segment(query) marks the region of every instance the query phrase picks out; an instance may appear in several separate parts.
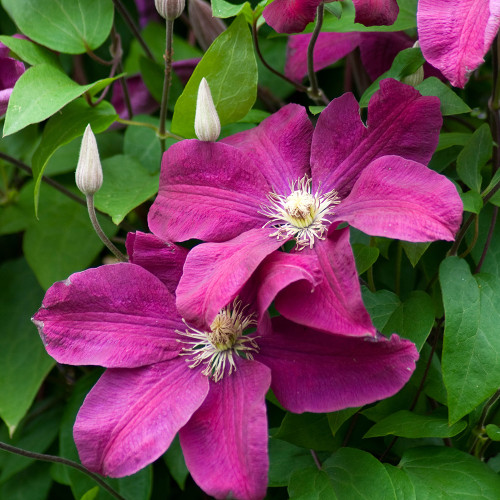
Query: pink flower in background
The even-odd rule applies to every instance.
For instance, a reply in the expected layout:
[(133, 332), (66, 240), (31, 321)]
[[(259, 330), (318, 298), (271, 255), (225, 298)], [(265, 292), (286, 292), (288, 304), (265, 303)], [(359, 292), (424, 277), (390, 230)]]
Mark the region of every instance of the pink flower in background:
[[(374, 331), (368, 315), (362, 305), (352, 254), (344, 250), (336, 262), (324, 248), (341, 237), (329, 234), (339, 222), (346, 222), (369, 234), (413, 241), (452, 240), (461, 220), (462, 204), (455, 187), (449, 180), (424, 166), (429, 161), (436, 146), (442, 121), (439, 98), (422, 96), (413, 88), (390, 79), (384, 80), (369, 104), (367, 126), (361, 121), (357, 102), (351, 93), (336, 99), (321, 113), (314, 131), (303, 107), (290, 104), (262, 122), (259, 126), (213, 143), (187, 139), (171, 146), (163, 156), (159, 193), (149, 213), (149, 226), (153, 233), (168, 241), (183, 241), (194, 238), (210, 242), (200, 245), (189, 254), (177, 296), (178, 304), (185, 318), (202, 317), (208, 322), (215, 310), (210, 304), (214, 297), (234, 297), (263, 260), (289, 240), (295, 240), (297, 247), (316, 253), (320, 263), (332, 272), (330, 300), (336, 305), (326, 312), (336, 318), (336, 332), (358, 334)], [(182, 283), (199, 283), (192, 288)], [(310, 327), (327, 328), (310, 323)], [(207, 297), (200, 303), (199, 295)]]
[(471, 72), (484, 62), (484, 56), (488, 51), (500, 25), (500, 0), (463, 0), (459, 2), (452, 0), (418, 0), (417, 20), (418, 36), (423, 55), (428, 62), (440, 70), (453, 86), (464, 87)]
[[(310, 330), (278, 317), (271, 322), (266, 314), (252, 315), (256, 290), (247, 289), (245, 304), (235, 301), (220, 310), (209, 325), (194, 327), (181, 319), (176, 310), (171, 290), (181, 273), (186, 250), (164, 243), (151, 235), (138, 233), (126, 239), (131, 262), (105, 266), (74, 274), (65, 281), (54, 284), (47, 292), (42, 307), (33, 318), (49, 353), (60, 363), (79, 365), (99, 365), (108, 368), (86, 398), (76, 418), (74, 436), (82, 463), (91, 470), (117, 478), (134, 473), (162, 455), (178, 431), (188, 470), (202, 489), (216, 498), (261, 499), (266, 493), (268, 462), (267, 444), (268, 436), (265, 396), (270, 386), (285, 409), (296, 412), (328, 412), (362, 405), (393, 395), (405, 384), (413, 372), (418, 354), (413, 344), (394, 335), (389, 339), (378, 335), (353, 338)], [(253, 334), (245, 331), (256, 325), (258, 316), (265, 316)]]
[[(154, 112), (159, 106), (156, 100), (152, 97), (143, 80), (141, 75), (134, 75), (125, 79), (127, 84), (132, 110), (134, 115), (139, 114), (148, 114)], [(111, 102), (119, 116), (124, 119), (130, 119), (130, 117), (124, 96), (122, 87), (119, 81), (113, 83), (113, 93)]]
[[(304, 30), (307, 24), (315, 20), (317, 8), (322, 2), (319, 0), (274, 0), (271, 4), (267, 5), (263, 12), (263, 15), (267, 23), (279, 33), (298, 33)], [(394, 23), (397, 17), (399, 8), (396, 0), (353, 0), (356, 12), (355, 22), (363, 24), (367, 26), (376, 25), (390, 25)]]
[[(359, 46), (362, 63), (370, 78), (374, 80), (390, 69), (395, 57), (400, 51), (412, 47), (415, 41), (403, 32), (386, 33), (370, 32), (333, 33), (320, 33), (314, 49), (314, 70), (318, 71), (334, 64)], [(312, 34), (300, 34), (289, 37), (286, 60), (285, 71), (286, 76), (299, 82), (307, 75), (307, 50)], [(434, 76), (443, 79), (442, 74), (426, 62), (424, 66), (425, 77)]]
[(161, 18), (158, 13), (156, 9), (154, 0), (135, 0), (136, 5), (139, 16), (139, 23), (142, 28), (146, 26), (149, 22), (154, 21), (161, 22)]
[(15, 84), (19, 78), (24, 73), (25, 68), (23, 63), (12, 58), (8, 57), (10, 49), (0, 42), (0, 117), (6, 112), (11, 93)]

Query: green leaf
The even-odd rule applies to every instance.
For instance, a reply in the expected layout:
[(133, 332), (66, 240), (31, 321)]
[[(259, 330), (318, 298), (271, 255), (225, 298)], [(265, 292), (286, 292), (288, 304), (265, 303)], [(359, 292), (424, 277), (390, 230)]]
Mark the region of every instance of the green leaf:
[(95, 92), (111, 83), (116, 78), (109, 78), (86, 85), (80, 86), (60, 70), (49, 64), (42, 64), (29, 68), (18, 80), (11, 94), (5, 120), (4, 131), (4, 137), (12, 134), (33, 123), (37, 123), (50, 117), (67, 104), (88, 91)]
[(278, 487), (287, 486), (292, 475), (296, 471), (309, 466), (315, 467), (314, 461), (309, 449), (298, 447), (285, 441), (278, 440), (271, 437), (269, 440), (269, 455), (270, 459), (269, 478), (268, 487)]
[(81, 500), (95, 500), (100, 490), (99, 486), (95, 486), (95, 487), (86, 492), (81, 498)]
[(23, 61), (31, 65), (43, 64), (44, 63), (51, 64), (55, 66), (59, 66), (58, 59), (54, 53), (28, 40), (2, 35), (0, 37), (0, 41), (12, 51)]
[[(83, 270), (89, 266), (101, 251), (103, 244), (94, 231), (88, 216), (87, 209), (52, 188), (48, 188), (46, 197), (41, 200), (40, 207), (40, 220), (33, 220), (24, 235), (23, 248), (26, 258), (42, 287), (46, 289), (56, 281), (65, 279), (74, 272)], [(104, 231), (110, 238), (118, 229), (109, 221), (101, 218), (100, 221)], [(28, 189), (33, 185), (29, 184), (25, 187)]]
[(299, 415), (287, 412), (278, 430), (272, 437), (283, 440), (298, 446), (310, 449), (319, 450), (333, 450), (337, 447), (335, 441), (331, 434), (328, 420), (326, 415), (322, 414), (304, 413)]
[(430, 242), (417, 243), (402, 241), (401, 245), (412, 266), (415, 267), (418, 262), (430, 245)]
[[(105, 101), (101, 102), (97, 107), (90, 107), (84, 99), (78, 99), (66, 106), (57, 114), (52, 117), (45, 126), (40, 144), (33, 156), (32, 165), (35, 182), (34, 194), (35, 200), (35, 213), (38, 214), (38, 205), (40, 189), (43, 174), (46, 166), (49, 160), (56, 151), (62, 146), (83, 135), (86, 127), (90, 124), (94, 133), (97, 134), (107, 129), (115, 120), (118, 117), (112, 105)], [(76, 170), (76, 163), (74, 167)]]
[[(162, 153), (160, 143), (155, 131), (151, 128), (139, 126), (130, 126), (125, 130), (124, 147), (124, 154), (134, 157), (149, 173), (154, 174), (160, 170), (161, 165)], [(144, 115), (140, 115), (135, 117), (136, 121), (150, 123), (157, 125), (158, 119)]]
[(43, 293), (36, 280), (24, 259), (12, 261), (6, 261), (0, 268), (0, 323), (2, 327), (2, 334), (0, 338), (0, 364), (2, 368), (0, 372), (0, 416), (6, 424), (12, 434), (30, 406), (43, 380), (54, 364), (53, 360), (47, 355), (35, 328), (29, 318), (40, 307), (43, 297)]
[(467, 113), (471, 111), (471, 109), (455, 92), (439, 79), (435, 77), (429, 77), (415, 87), (423, 96), (437, 96), (440, 100), (441, 106), (440, 106), (442, 115), (445, 116)]
[(150, 198), (158, 191), (159, 179), (159, 175), (152, 175), (136, 160), (133, 157), (125, 155), (118, 155), (102, 161), (103, 175), (104, 180), (102, 187), (95, 195), (95, 206), (102, 211), (110, 215), (115, 224), (119, 224), (131, 210)]
[(457, 257), (449, 257), (440, 265), (440, 277), (446, 321), (444, 336), (442, 360), (443, 379), (448, 391), (449, 423), (454, 423), (471, 411), (496, 391), (500, 385), (500, 337), (497, 332), (500, 321), (500, 278), (484, 274), (472, 275), (467, 263)]
[(337, 500), (335, 493), (328, 475), (323, 471), (313, 467), (297, 471), (291, 476), (288, 488), (289, 500)]
[(488, 424), (485, 428), (488, 436), (492, 441), (500, 441), (500, 428), (496, 425), (492, 424)]
[(436, 150), (437, 151), (443, 150), (456, 145), (463, 146), (470, 140), (472, 133), (451, 132), (449, 133), (441, 133), (439, 137), (439, 141)]
[(78, 54), (86, 52), (89, 47), (92, 51), (100, 46), (107, 38), (112, 27), (114, 10), (112, 0), (2, 0), (2, 5), (15, 22), (23, 34), (36, 42), (57, 51), (72, 54)]
[(354, 243), (352, 247), (355, 259), (356, 265), (357, 270), (360, 275), (369, 269), (377, 260), (379, 256), (380, 252), (378, 248), (365, 245), (358, 243)]
[(490, 128), (488, 124), (484, 124), (476, 130), (457, 158), (457, 173), (465, 184), (477, 192), (480, 192), (482, 179), (480, 174), (481, 168), (491, 159), (493, 144)]
[(420, 351), (428, 336), (434, 323), (434, 307), (433, 302), (430, 296), (424, 292), (418, 290), (411, 293), (409, 297), (395, 309), (383, 328), (382, 333), (389, 335), (395, 332), (402, 337), (413, 341), (416, 345), (418, 350)]
[(12, 500), (47, 500), (52, 483), (52, 479), (49, 472), (50, 466), (48, 463), (37, 462), (10, 479), (0, 487), (0, 498)]
[(376, 423), (363, 437), (367, 438), (393, 435), (408, 438), (414, 438), (437, 437), (439, 438), (452, 437), (460, 433), (467, 427), (467, 423), (463, 420), (449, 426), (447, 419), (439, 416), (429, 415), (419, 415), (406, 410), (401, 410)]
[(480, 213), (483, 207), (483, 199), (480, 194), (476, 191), (471, 190), (464, 193), (459, 193), (463, 204), (463, 210), (469, 212), (473, 213), (478, 214)]
[(372, 96), (380, 87), (380, 81), (387, 78), (393, 78), (400, 81), (406, 76), (413, 74), (423, 65), (425, 61), (419, 48), (411, 48), (400, 51), (395, 58), (389, 70), (384, 73), (373, 82), (363, 94), (360, 100), (360, 107), (367, 107)]
[(366, 287), (362, 287), (362, 295), (365, 306), (369, 313), (374, 325), (378, 330), (382, 331), (393, 313), (401, 304), (399, 297), (395, 294), (387, 290), (380, 290), (376, 292), (372, 292)]
[[(416, 20), (417, 0), (399, 0), (399, 14), (395, 24), (388, 26), (366, 26), (354, 22), (355, 16), (355, 9), (351, 0), (345, 0), (341, 2), (342, 6), (342, 15), (339, 20), (337, 14), (325, 16), (325, 20), (321, 31), (348, 32), (358, 31), (363, 32), (391, 32), (411, 29), (416, 27)], [(312, 32), (315, 24), (311, 23), (305, 30), (307, 32)]]
[(330, 429), (332, 436), (336, 434), (342, 425), (360, 409), (358, 406), (354, 408), (348, 408), (336, 412), (328, 413), (327, 416)]
[(418, 499), (427, 500), (441, 499), (446, 500), (497, 500), (500, 489), (500, 477), (485, 464), (470, 455), (456, 449), (445, 447), (421, 447), (419, 448), (411, 448), (404, 453), (399, 466), (407, 473), (414, 485)]
[(170, 473), (178, 485), (180, 489), (184, 491), (185, 483), (188, 476), (189, 472), (186, 466), (178, 435), (177, 435), (163, 456), (165, 462), (168, 468)]
[(198, 64), (175, 107), (172, 123), (172, 131), (184, 137), (195, 138), (194, 127), (194, 122), (197, 94), (200, 81), (203, 77), (207, 79), (216, 108), (222, 125), (233, 123), (244, 117), (255, 103), (257, 88), (257, 67), (255, 59), (252, 40), (249, 29), (243, 15), (239, 15), (227, 30), (222, 33), (212, 44)]
[(397, 499), (391, 479), (384, 466), (370, 454), (360, 450), (349, 448), (341, 448), (322, 464), (322, 471), (312, 468), (306, 469), (296, 472), (291, 477), (288, 490), (290, 498), (303, 500), (310, 499), (318, 499), (381, 500)]
[[(55, 407), (36, 416), (18, 429), (16, 431), (12, 439), (8, 439), (6, 435), (2, 435), (2, 441), (19, 448), (39, 453), (45, 452), (58, 435), (59, 425), (62, 412), (60, 407)], [(5, 451), (0, 451), (0, 458), (2, 461), (2, 471), (0, 477), (0, 484), (4, 483), (16, 474), (25, 469), (34, 462), (34, 459), (12, 454)]]
[(394, 466), (385, 463), (384, 465), (390, 477), (398, 500), (416, 500), (416, 496), (415, 489), (407, 473), (403, 470)]
[(252, 7), (248, 1), (238, 4), (231, 3), (224, 0), (212, 0), (212, 11), (214, 17), (223, 18), (227, 18), (236, 16), (242, 13), (245, 15), (246, 20), (250, 23), (252, 22), (253, 14)]

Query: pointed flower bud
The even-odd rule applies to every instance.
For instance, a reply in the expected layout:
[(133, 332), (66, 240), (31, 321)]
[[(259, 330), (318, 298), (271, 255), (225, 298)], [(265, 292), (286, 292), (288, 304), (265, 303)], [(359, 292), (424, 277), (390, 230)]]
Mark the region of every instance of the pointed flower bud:
[(77, 186), (82, 193), (86, 195), (92, 195), (101, 188), (103, 180), (103, 174), (96, 139), (89, 124), (86, 129), (82, 140), (79, 159), (76, 171), (75, 178)]
[(155, 0), (156, 9), (160, 15), (167, 20), (172, 21), (178, 18), (182, 13), (185, 7), (185, 0)]
[(198, 91), (195, 118), (195, 133), (199, 140), (214, 142), (219, 138), (221, 128), (219, 118), (213, 101), (208, 83), (206, 79), (202, 77)]

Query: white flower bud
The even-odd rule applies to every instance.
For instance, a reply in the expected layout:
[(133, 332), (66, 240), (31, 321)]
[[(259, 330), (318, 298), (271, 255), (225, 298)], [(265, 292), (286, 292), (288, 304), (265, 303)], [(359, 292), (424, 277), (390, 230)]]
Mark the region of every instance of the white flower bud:
[(202, 77), (198, 91), (194, 126), (196, 135), (200, 141), (206, 141), (215, 142), (219, 137), (221, 128), (219, 118), (213, 101), (208, 83), (206, 79)]
[(82, 139), (79, 158), (75, 176), (76, 184), (80, 191), (86, 195), (92, 195), (101, 188), (103, 180), (103, 174), (96, 139), (89, 124), (87, 126)]
[(167, 20), (172, 21), (178, 18), (182, 13), (185, 7), (185, 0), (155, 0), (155, 5), (156, 9), (160, 16)]

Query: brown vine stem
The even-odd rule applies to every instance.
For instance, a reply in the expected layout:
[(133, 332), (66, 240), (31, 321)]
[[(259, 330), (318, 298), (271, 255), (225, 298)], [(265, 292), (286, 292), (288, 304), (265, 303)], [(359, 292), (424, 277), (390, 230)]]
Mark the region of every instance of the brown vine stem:
[(138, 41), (148, 58), (155, 60), (154, 56), (140, 33), (139, 29), (130, 15), (128, 11), (120, 0), (113, 0), (115, 7), (122, 17), (127, 25), (134, 36)]
[(258, 26), (257, 28), (258, 16), (253, 20), (252, 29), (252, 33), (254, 44), (255, 49), (258, 56), (262, 63), (267, 69), (280, 78), (294, 86), (297, 90), (301, 92), (308, 93), (308, 88), (301, 84), (292, 80), (268, 64), (263, 55), (260, 49), (258, 38)]
[(164, 57), (165, 63), (165, 73), (163, 85), (161, 107), (160, 106), (159, 133), (162, 152), (165, 151), (165, 135), (166, 129), (165, 125), (167, 113), (169, 91), (171, 85), (173, 50), (173, 34), (174, 20), (165, 20), (166, 26), (166, 45)]
[(71, 460), (56, 456), (33, 452), (16, 447), (0, 441), (0, 449), (15, 454), (29, 458), (47, 462), (58, 463), (71, 467), (85, 474), (91, 478), (114, 497), (119, 500), (126, 500), (100, 477), (96, 474), (92, 472), (82, 465)]

